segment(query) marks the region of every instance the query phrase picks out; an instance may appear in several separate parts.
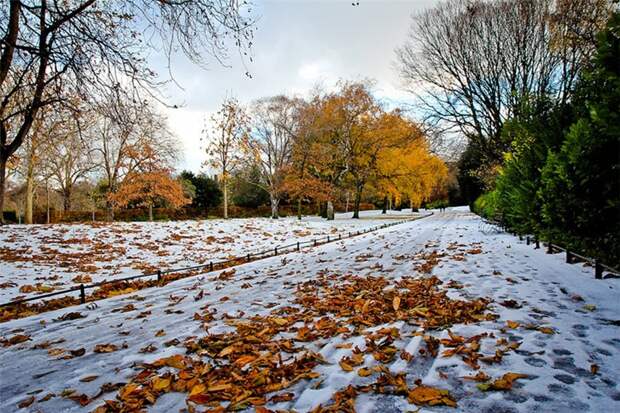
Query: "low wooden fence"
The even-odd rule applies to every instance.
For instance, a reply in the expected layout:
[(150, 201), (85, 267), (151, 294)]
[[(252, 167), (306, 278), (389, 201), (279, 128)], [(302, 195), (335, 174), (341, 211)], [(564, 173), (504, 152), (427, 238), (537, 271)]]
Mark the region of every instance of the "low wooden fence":
[[(548, 254), (552, 254), (560, 252), (564, 252), (566, 257), (566, 263), (571, 264), (582, 262), (586, 262), (593, 267), (595, 279), (612, 278), (620, 277), (620, 270), (616, 269), (601, 262), (600, 260), (582, 255), (563, 246), (553, 243), (550, 241), (541, 241), (537, 236), (520, 234), (503, 225), (500, 221), (492, 220), (483, 217), (483, 220), (502, 229), (503, 231), (518, 237), (520, 241), (525, 240), (527, 246), (528, 245), (533, 244), (535, 249), (540, 249), (542, 244)], [(606, 271), (609, 276), (603, 276)]]

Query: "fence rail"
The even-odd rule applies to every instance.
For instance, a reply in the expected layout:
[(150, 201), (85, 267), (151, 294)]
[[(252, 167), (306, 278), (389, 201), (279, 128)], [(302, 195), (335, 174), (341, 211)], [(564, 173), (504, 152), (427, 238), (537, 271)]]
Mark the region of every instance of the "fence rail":
[(110, 280), (105, 280), (95, 283), (83, 284), (67, 289), (7, 302), (0, 304), (0, 308), (15, 306), (58, 296), (68, 296), (79, 291), (80, 304), (85, 304), (89, 298), (93, 301), (97, 299), (92, 296), (88, 298), (85, 291), (107, 285), (120, 284), (135, 280), (156, 277), (158, 285), (165, 280), (166, 275), (200, 270), (200, 273), (177, 277), (173, 281), (224, 269), (238, 265), (288, 253), (300, 252), (302, 248), (322, 245), (354, 237), (430, 216), (432, 212), (426, 215), (387, 223), (372, 227), (330, 236), (316, 238), (306, 241), (299, 241), (289, 244), (276, 246), (272, 249), (249, 253), (224, 260), (214, 261), (209, 261), (209, 263), (186, 267), (161, 270)]
[[(594, 258), (588, 257), (573, 251), (566, 247), (553, 243), (550, 241), (543, 241), (533, 235), (527, 235), (519, 234), (506, 226), (500, 221), (482, 217), (487, 223), (497, 226), (507, 233), (518, 236), (521, 241), (525, 238), (526, 245), (534, 244), (536, 249), (540, 249), (542, 244), (548, 254), (552, 254), (559, 251), (565, 253), (566, 259), (566, 263), (571, 264), (581, 262), (586, 262), (593, 266), (594, 270), (595, 279), (612, 278), (620, 277), (620, 270), (607, 265), (603, 263), (599, 260)], [(604, 278), (604, 272), (612, 274), (613, 275)]]

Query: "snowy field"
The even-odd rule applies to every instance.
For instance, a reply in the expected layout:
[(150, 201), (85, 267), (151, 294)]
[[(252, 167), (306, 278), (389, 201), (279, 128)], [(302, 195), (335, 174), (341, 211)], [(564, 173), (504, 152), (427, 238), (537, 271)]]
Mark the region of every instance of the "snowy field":
[[(151, 412), (224, 411), (220, 406), (261, 413), (279, 409), (306, 412), (321, 406), (345, 412), (449, 411), (478, 412), (620, 412), (620, 305), (618, 280), (594, 280), (591, 268), (565, 264), (563, 255), (547, 255), (488, 225), (472, 214), (459, 209), (301, 252), (241, 265), (236, 270), (177, 281), (164, 287), (141, 290), (137, 294), (98, 301), (96, 308), (79, 306), (0, 324), (0, 411), (83, 412), (130, 411), (142, 408)], [(229, 247), (262, 238), (261, 231), (272, 233), (263, 242), (284, 242), (295, 229), (327, 233), (341, 228), (337, 224), (279, 221), (274, 227), (253, 219), (229, 224), (256, 227), (252, 235), (223, 232), (216, 236), (237, 238)], [(171, 224), (153, 224), (150, 231), (139, 231), (148, 224), (127, 224), (127, 232), (118, 236), (128, 249), (150, 232), (153, 240), (165, 225), (178, 234), (184, 229)], [(86, 233), (97, 230), (116, 240), (115, 231), (78, 226)], [(20, 233), (21, 243), (29, 241)]]
[(337, 214), (336, 220), (328, 222), (317, 217), (305, 217), (301, 222), (294, 217), (275, 220), (262, 218), (219, 220), (123, 223), (67, 224), (22, 226), (12, 225), (0, 227), (0, 302), (68, 288), (77, 284), (94, 282), (146, 272), (197, 265), (272, 248), (276, 246), (366, 228), (378, 225), (388, 219), (405, 219), (419, 215), (405, 212), (390, 211), (385, 216), (378, 211), (365, 211), (361, 213), (362, 220), (351, 220), (352, 214)]

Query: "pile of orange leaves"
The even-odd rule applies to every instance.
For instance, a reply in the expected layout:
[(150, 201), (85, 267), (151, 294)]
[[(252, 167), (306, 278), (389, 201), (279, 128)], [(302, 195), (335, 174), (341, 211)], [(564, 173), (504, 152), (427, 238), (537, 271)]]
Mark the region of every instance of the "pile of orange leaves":
[[(322, 356), (307, 349), (304, 343), (322, 339), (348, 339), (355, 335), (363, 335), (366, 341), (365, 349), (353, 348), (350, 357), (343, 358), (339, 363), (342, 369), (364, 377), (376, 375), (375, 382), (362, 386), (352, 386), (333, 395), (333, 405), (317, 407), (316, 412), (339, 411), (354, 411), (354, 400), (359, 391), (399, 395), (416, 404), (456, 406), (456, 402), (446, 390), (432, 388), (419, 383), (413, 388), (408, 387), (404, 374), (392, 375), (385, 365), (397, 356), (411, 363), (415, 357), (393, 345), (400, 335), (398, 328), (386, 327), (371, 331), (367, 328), (403, 321), (426, 330), (444, 328), (459, 323), (468, 323), (494, 319), (495, 315), (487, 311), (488, 301), (484, 299), (460, 300), (450, 298), (439, 287), (441, 281), (435, 277), (418, 279), (408, 278), (392, 283), (381, 277), (333, 276), (322, 275), (316, 279), (298, 285), (293, 305), (277, 307), (267, 315), (256, 315), (243, 318), (223, 317), (224, 322), (236, 331), (188, 338), (182, 343), (187, 353), (159, 359), (151, 363), (138, 365), (140, 372), (119, 390), (115, 400), (107, 400), (96, 409), (96, 413), (141, 411), (167, 392), (186, 392), (187, 410), (193, 412), (198, 404), (217, 411), (253, 408), (261, 413), (269, 411), (264, 405), (292, 400), (294, 396), (291, 387), (301, 381), (318, 379), (312, 386), (321, 386), (320, 374), (314, 370), (318, 365), (327, 363)], [(440, 341), (425, 335), (426, 353), (435, 353)], [(365, 354), (371, 355), (379, 364), (370, 369), (362, 366)], [(211, 312), (194, 316), (207, 328), (212, 318)], [(339, 348), (351, 348), (342, 343)]]

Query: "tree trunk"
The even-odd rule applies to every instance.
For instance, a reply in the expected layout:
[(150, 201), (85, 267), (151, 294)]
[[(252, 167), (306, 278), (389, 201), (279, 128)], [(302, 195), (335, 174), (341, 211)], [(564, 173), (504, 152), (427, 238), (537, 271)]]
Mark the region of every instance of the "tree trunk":
[(150, 203), (148, 207), (149, 215), (149, 221), (153, 222), (153, 205), (151, 204)]
[(7, 160), (2, 156), (0, 159), (0, 225), (5, 223), (3, 211), (4, 211), (5, 196), (6, 178), (6, 168)]
[(355, 219), (359, 219), (359, 212), (361, 200), (361, 196), (363, 188), (363, 183), (362, 185), (358, 184), (356, 187), (355, 197), (354, 208), (353, 218)]
[(271, 218), (274, 219), (278, 219), (278, 211), (279, 199), (274, 196), (275, 195), (270, 195), (271, 207)]
[(223, 188), (224, 208), (224, 219), (228, 219), (228, 196), (227, 183), (225, 180), (223, 183)]
[(382, 214), (386, 214), (387, 210), (388, 197), (389, 196), (385, 195), (383, 201), (383, 205)]
[(31, 174), (31, 169), (29, 166), (26, 181), (26, 188), (25, 207), (24, 220), (25, 224), (33, 224), (33, 211), (34, 189), (34, 177), (32, 172)]
[(46, 181), (46, 224), (50, 224), (50, 205), (49, 188), (47, 180)]
[(114, 212), (113, 205), (110, 201), (106, 201), (106, 220), (109, 221), (114, 221)]
[(299, 220), (303, 219), (302, 218), (302, 201), (300, 197), (297, 202), (297, 215)]
[(71, 197), (72, 189), (70, 186), (66, 186), (64, 190), (63, 191), (63, 208), (64, 212), (67, 212), (71, 210)]

